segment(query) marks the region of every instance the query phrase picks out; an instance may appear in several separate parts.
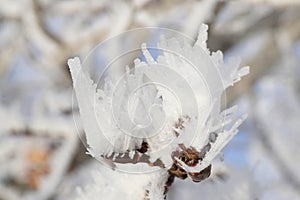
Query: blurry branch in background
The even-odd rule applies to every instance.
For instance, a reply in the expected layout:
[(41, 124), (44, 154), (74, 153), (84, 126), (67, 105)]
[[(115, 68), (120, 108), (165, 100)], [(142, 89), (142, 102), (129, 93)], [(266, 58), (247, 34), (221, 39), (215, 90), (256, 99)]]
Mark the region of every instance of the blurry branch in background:
[[(293, 11), (295, 16), (290, 17), (287, 21), (277, 22), (287, 10), (293, 10), (288, 5), (300, 3), (297, 1), (261, 1), (257, 0), (253, 1), (249, 0), (233, 1), (231, 7), (239, 7), (241, 3), (248, 2), (253, 3), (255, 7), (261, 8), (266, 2), (267, 8), (260, 13), (270, 13), (265, 16), (262, 14), (256, 14), (259, 16), (247, 15), (248, 9), (244, 8), (242, 13), (237, 12), (232, 14), (232, 19), (227, 22), (222, 19), (222, 12), (228, 7), (229, 3), (225, 1), (195, 1), (191, 0), (183, 2), (181, 1), (150, 1), (146, 0), (140, 1), (120, 1), (112, 2), (103, 0), (101, 3), (92, 0), (87, 4), (82, 1), (66, 1), (32, 0), (25, 4), (2, 0), (7, 4), (2, 8), (1, 17), (4, 21), (12, 20), (20, 22), (21, 30), (25, 36), (25, 42), (29, 42), (44, 54), (41, 56), (32, 55), (34, 60), (38, 61), (40, 65), (50, 67), (49, 74), (61, 74), (52, 72), (54, 66), (58, 71), (65, 70), (66, 58), (78, 53), (79, 50), (89, 49), (95, 44), (110, 36), (135, 27), (152, 26), (157, 26), (173, 28), (193, 37), (195, 36), (200, 23), (205, 21), (210, 22), (212, 26), (211, 30), (212, 40), (216, 40), (216, 49), (223, 44), (233, 49), (232, 44), (236, 44), (236, 40), (243, 41), (250, 35), (260, 34), (257, 30), (269, 30), (268, 35), (264, 42), (265, 44), (261, 49), (262, 52), (267, 53), (268, 57), (260, 58), (261, 52), (248, 58), (245, 64), (253, 66), (259, 66), (258, 69), (252, 69), (253, 74), (233, 92), (232, 99), (235, 99), (241, 88), (249, 87), (270, 64), (278, 54), (274, 36), (277, 31), (282, 31), (283, 26), (280, 26), (280, 30), (276, 28), (276, 24), (281, 23), (286, 23), (285, 31), (289, 34), (296, 35), (295, 39), (299, 38), (299, 30), (295, 30), (297, 26), (299, 16), (297, 10)], [(9, 52), (14, 52), (14, 50), (8, 51), (1, 53), (1, 65), (6, 67), (10, 56)], [(230, 29), (235, 30), (236, 23), (245, 29), (233, 33)], [(54, 23), (59, 23), (62, 25), (56, 24), (60, 28), (52, 28)], [(276, 4), (275, 10), (269, 6)], [(240, 24), (241, 21), (240, 18), (244, 19), (244, 24)], [(37, 45), (35, 40), (39, 40)], [(57, 22), (52, 21), (56, 18)], [(14, 45), (9, 46), (13, 49)], [(2, 71), (6, 68), (1, 67)], [(118, 7), (122, 7), (121, 11)], [(180, 19), (176, 21), (176, 17)], [(14, 44), (18, 42), (11, 42)]]
[[(256, 23), (248, 27), (245, 27), (245, 30), (237, 33), (230, 34), (230, 23), (224, 25), (218, 28), (218, 23), (211, 32), (212, 37), (217, 40), (217, 43), (222, 45), (225, 41), (225, 48), (229, 55), (240, 55), (242, 58), (243, 64), (251, 66), (251, 74), (242, 82), (238, 83), (236, 87), (229, 88), (227, 95), (228, 104), (230, 104), (242, 94), (242, 91), (247, 91), (251, 90), (252, 86), (259, 78), (263, 77), (278, 60), (282, 53), (280, 49), (278, 35), (284, 35), (289, 39), (291, 43), (294, 43), (300, 39), (300, 20), (299, 22), (300, 15), (298, 9), (290, 9), (291, 12), (287, 16), (287, 13), (280, 9), (271, 12), (269, 15), (265, 16)], [(255, 52), (245, 50), (241, 50), (247, 46), (255, 48)], [(234, 25), (234, 20), (230, 22)], [(214, 41), (212, 41), (212, 45), (214, 45)]]
[(291, 6), (300, 5), (300, 1), (298, 0), (279, 0), (281, 1), (275, 0), (240, 0), (238, 1), (243, 1), (248, 2), (254, 4), (264, 4), (273, 6), (282, 7), (286, 7)]
[(269, 133), (268, 135), (262, 127), (261, 127), (259, 122), (253, 122), (256, 124), (256, 128), (257, 132), (255, 133), (254, 133), (257, 138), (263, 145), (264, 149), (267, 153), (271, 159), (276, 165), (279, 169), (282, 174), (284, 179), (286, 183), (290, 185), (294, 190), (296, 192), (300, 195), (300, 190), (299, 192), (300, 184), (300, 180), (296, 177), (294, 173), (289, 167), (286, 163), (276, 151), (274, 151), (274, 147), (275, 148), (270, 141), (268, 137), (269, 137)]

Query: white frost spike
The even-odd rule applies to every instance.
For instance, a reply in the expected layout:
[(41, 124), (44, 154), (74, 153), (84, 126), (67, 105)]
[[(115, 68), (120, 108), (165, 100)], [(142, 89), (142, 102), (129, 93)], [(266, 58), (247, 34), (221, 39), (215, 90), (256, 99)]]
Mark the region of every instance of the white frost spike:
[(209, 51), (207, 47), (207, 43), (208, 35), (207, 30), (208, 32), (208, 25), (204, 24), (201, 24), (200, 28), (199, 29), (197, 40), (195, 44), (196, 45), (197, 45), (203, 48), (203, 50), (205, 50), (208, 54), (209, 52)]
[(79, 58), (68, 59), (68, 64), (70, 68), (71, 73), (74, 87), (79, 107), (84, 129), (88, 134), (86, 134), (87, 140), (89, 144), (90, 149), (89, 151), (93, 156), (97, 155), (103, 152), (97, 152), (97, 150), (93, 147), (97, 146), (101, 144), (103, 149), (107, 150), (110, 149), (109, 146), (102, 134), (99, 134), (98, 130), (101, 128), (98, 125), (95, 113), (95, 104), (96, 86), (86, 73), (82, 69)]
[(238, 73), (240, 77), (244, 76), (250, 73), (250, 67), (248, 66), (246, 67), (244, 67), (240, 69)]
[(155, 62), (153, 58), (147, 49), (146, 43), (143, 43), (141, 46), (142, 51), (144, 56), (145, 56), (147, 63), (151, 63), (150, 64), (156, 63)]

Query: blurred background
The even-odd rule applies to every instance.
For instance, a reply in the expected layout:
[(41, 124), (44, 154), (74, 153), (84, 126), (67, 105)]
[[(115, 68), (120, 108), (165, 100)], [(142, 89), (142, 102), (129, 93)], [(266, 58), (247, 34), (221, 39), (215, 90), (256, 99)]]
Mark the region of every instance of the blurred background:
[[(300, 124), (300, 0), (245, 0), (225, 1), (203, 0), (123, 0), (0, 0), (0, 200), (30, 199), (35, 200), (65, 200), (74, 199), (76, 195), (75, 189), (92, 183), (93, 176), (90, 172), (99, 168), (100, 164), (85, 154), (86, 150), (76, 134), (82, 132), (81, 127), (75, 126), (73, 115), (78, 115), (77, 107), (72, 108), (72, 83), (66, 60), (76, 55), (83, 59), (97, 44), (106, 39), (129, 29), (152, 26), (174, 29), (195, 39), (201, 22), (209, 25), (209, 35), (208, 46), (212, 51), (223, 50), (226, 59), (231, 56), (240, 56), (243, 65), (250, 65), (252, 73), (227, 91), (227, 106), (238, 104), (240, 113), (248, 113), (249, 117), (240, 128), (240, 132), (229, 144), (224, 151), (223, 161), (214, 165), (212, 178), (197, 185), (189, 180), (177, 180), (168, 194), (168, 200), (196, 199), (209, 200), (215, 199), (300, 200)], [(133, 44), (121, 43), (111, 47), (97, 62), (101, 72), (101, 62), (105, 63), (110, 53), (118, 49), (124, 49)], [(138, 43), (149, 40), (148, 35), (142, 35), (134, 41)]]

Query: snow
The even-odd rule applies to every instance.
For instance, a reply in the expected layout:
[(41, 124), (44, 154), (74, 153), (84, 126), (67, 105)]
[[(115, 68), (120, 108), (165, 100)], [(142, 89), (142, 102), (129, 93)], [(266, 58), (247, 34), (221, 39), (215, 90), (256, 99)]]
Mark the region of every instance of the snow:
[[(157, 49), (162, 52), (155, 60), (149, 51), (145, 43), (141, 43), (141, 52), (146, 60), (135, 59), (133, 68), (127, 66), (124, 75), (118, 80), (107, 78), (103, 88), (99, 88), (90, 77), (86, 69), (84, 70), (78, 57), (69, 60), (68, 64), (70, 68), (74, 87), (86, 136), (89, 153), (97, 159), (104, 161), (103, 157), (113, 156), (112, 161), (118, 156), (124, 157), (126, 152), (130, 152), (130, 159), (135, 155), (131, 152), (139, 148), (144, 141), (149, 145), (149, 149), (146, 153), (152, 163), (160, 159), (164, 165), (162, 172), (166, 173), (168, 168), (173, 162), (171, 155), (177, 149), (179, 144), (183, 144), (188, 147), (193, 146), (200, 152), (206, 144), (210, 144), (211, 148), (206, 154), (203, 160), (193, 167), (189, 167), (181, 160), (176, 157), (174, 158), (186, 172), (198, 172), (209, 166), (215, 158), (238, 131), (239, 125), (246, 119), (247, 115), (236, 116), (237, 106), (223, 111), (220, 108), (222, 94), (227, 87), (231, 86), (243, 76), (249, 73), (249, 67), (239, 68), (239, 59), (232, 58), (224, 64), (222, 52), (211, 53), (206, 46), (208, 25), (202, 25), (199, 30), (198, 40), (192, 44), (184, 38), (162, 36), (157, 45)], [(114, 169), (126, 172), (142, 173), (142, 171), (152, 167), (143, 163), (131, 164), (114, 163)], [(161, 190), (158, 194), (154, 191), (163, 189), (157, 182), (162, 182), (157, 180), (148, 180), (150, 187), (149, 193), (150, 199), (162, 199), (164, 195)], [(209, 138), (212, 131), (217, 133), (216, 140), (210, 142)], [(179, 119), (183, 120), (183, 127), (179, 128), (174, 126)], [(93, 198), (87, 195), (82, 198)], [(179, 135), (174, 134), (175, 130)], [(153, 171), (158, 171), (155, 167)]]

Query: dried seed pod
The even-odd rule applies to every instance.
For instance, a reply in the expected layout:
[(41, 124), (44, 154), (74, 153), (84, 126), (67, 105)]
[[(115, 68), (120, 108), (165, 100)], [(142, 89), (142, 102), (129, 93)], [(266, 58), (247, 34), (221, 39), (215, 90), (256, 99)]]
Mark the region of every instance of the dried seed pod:
[(136, 150), (141, 153), (146, 153), (147, 152), (149, 147), (148, 143), (143, 141), (140, 148)]
[(187, 178), (187, 174), (185, 170), (184, 170), (180, 167), (175, 164), (172, 165), (172, 166), (168, 171), (170, 175), (176, 176), (176, 177), (181, 179), (185, 179)]
[(211, 174), (211, 165), (210, 165), (203, 170), (198, 173), (188, 173), (188, 176), (195, 182), (200, 182), (208, 178)]

